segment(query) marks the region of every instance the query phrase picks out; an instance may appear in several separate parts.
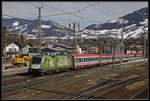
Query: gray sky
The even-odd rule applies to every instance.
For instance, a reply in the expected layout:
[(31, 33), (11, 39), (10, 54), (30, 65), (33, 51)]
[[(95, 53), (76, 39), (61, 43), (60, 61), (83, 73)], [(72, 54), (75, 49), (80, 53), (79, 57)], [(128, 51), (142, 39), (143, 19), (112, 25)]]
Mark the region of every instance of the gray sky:
[[(42, 16), (47, 15), (53, 15), (62, 13), (71, 12), (77, 11), (81, 9), (81, 11), (79, 12), (73, 13), (79, 16), (78, 17), (69, 14), (53, 16), (42, 17), (42, 20), (52, 20), (62, 25), (67, 26), (69, 22), (78, 21), (76, 22), (80, 21), (81, 27), (83, 28), (87, 26), (88, 25), (93, 24), (102, 23), (108, 20), (112, 20), (116, 19), (121, 16), (127, 14), (144, 7), (148, 7), (148, 2), (143, 1), (137, 2), (138, 1), (131, 2), (127, 2), (119, 1), (121, 2), (116, 1), (110, 2), (99, 1), (93, 2), (92, 1), (90, 2), (84, 1), (86, 2), (77, 2), (73, 1), (67, 2), (39, 2), (41, 3), (31, 1), (26, 2), (24, 1), (18, 2), (20, 1), (14, 2), (15, 1), (11, 2), (10, 1), (8, 2), (2, 2), (2, 13), (5, 14), (11, 15), (17, 17), (29, 19), (31, 19), (31, 17), (38, 17), (38, 10), (36, 7), (36, 6), (40, 6), (43, 4), (44, 4), (42, 10)], [(59, 10), (57, 9), (61, 9), (61, 11)], [(2, 16), (5, 17), (7, 16)]]

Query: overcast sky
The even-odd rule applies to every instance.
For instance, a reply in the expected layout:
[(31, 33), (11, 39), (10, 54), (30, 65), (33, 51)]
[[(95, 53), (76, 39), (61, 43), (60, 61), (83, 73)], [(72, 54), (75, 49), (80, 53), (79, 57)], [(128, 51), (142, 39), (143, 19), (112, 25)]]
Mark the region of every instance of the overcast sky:
[[(116, 18), (126, 14), (131, 13), (134, 11), (144, 7), (148, 7), (148, 2), (136, 2), (138, 1), (131, 2), (127, 2), (119, 1), (121, 2), (116, 1), (110, 2), (99, 1), (93, 2), (77, 2), (73, 1), (67, 2), (32, 2), (26, 2), (24, 1), (20, 2), (16, 1), (18, 2), (2, 2), (2, 14), (5, 14), (21, 18), (32, 19), (30, 18), (35, 19), (37, 16), (38, 18), (38, 9), (35, 7), (43, 5), (41, 16), (50, 15), (55, 15), (55, 13), (58, 16), (52, 16), (42, 17), (42, 20), (52, 20), (62, 25), (67, 26), (68, 26), (68, 23), (71, 22), (76, 21), (76, 22), (80, 21), (81, 27), (83, 28), (88, 25), (93, 24), (102, 23), (106, 21), (111, 20), (118, 19)], [(77, 11), (79, 12), (74, 13), (72, 13), (76, 15), (67, 14), (63, 15), (58, 15), (57, 14), (69, 12), (74, 12)], [(77, 10), (80, 10), (80, 13), (79, 11)], [(2, 16), (5, 17), (7, 16)]]

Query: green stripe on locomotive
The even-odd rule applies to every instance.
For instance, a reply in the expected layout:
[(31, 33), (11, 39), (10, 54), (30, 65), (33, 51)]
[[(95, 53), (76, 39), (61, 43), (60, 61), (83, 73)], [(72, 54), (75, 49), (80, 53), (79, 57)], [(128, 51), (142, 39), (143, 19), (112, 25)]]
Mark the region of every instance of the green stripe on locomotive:
[(69, 68), (73, 68), (73, 60), (72, 56), (68, 55), (56, 55), (54, 56), (43, 56), (41, 64), (41, 69), (45, 70), (43, 71), (52, 70), (62, 69)]

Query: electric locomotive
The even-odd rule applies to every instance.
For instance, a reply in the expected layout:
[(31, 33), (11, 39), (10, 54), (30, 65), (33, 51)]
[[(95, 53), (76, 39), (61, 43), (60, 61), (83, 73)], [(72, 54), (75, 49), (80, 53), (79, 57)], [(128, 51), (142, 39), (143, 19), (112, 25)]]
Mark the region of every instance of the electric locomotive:
[(68, 55), (70, 54), (66, 54), (62, 55), (39, 55), (33, 56), (30, 66), (29, 70), (28, 71), (33, 74), (49, 74), (53, 72), (60, 71), (65, 71), (67, 68), (67, 70), (78, 69), (97, 66), (101, 65), (105, 65), (113, 63), (113, 58), (114, 56), (115, 63), (121, 62), (121, 58), (123, 62), (124, 62), (128, 61), (129, 55), (125, 54), (76, 54)]

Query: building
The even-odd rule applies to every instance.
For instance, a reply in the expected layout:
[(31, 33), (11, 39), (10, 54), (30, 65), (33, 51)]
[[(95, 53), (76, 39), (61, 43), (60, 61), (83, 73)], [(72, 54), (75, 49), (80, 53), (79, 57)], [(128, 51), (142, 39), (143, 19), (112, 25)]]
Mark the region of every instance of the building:
[(60, 52), (73, 53), (75, 52), (75, 48), (61, 44), (56, 44), (52, 47), (54, 48), (60, 51)]
[(78, 44), (76, 47), (76, 52), (79, 54), (83, 53), (82, 52), (82, 50)]
[(34, 47), (30, 44), (25, 45), (22, 49), (22, 52), (25, 53), (29, 53), (29, 48)]
[(131, 45), (127, 47), (126, 48), (126, 53), (129, 54), (134, 54), (138, 53), (143, 54), (143, 46), (142, 45), (138, 45), (132, 44), (134, 45)]
[(49, 54), (58, 54), (62, 53), (58, 50), (54, 48), (43, 48), (42, 50), (41, 48), (41, 53), (44, 54), (48, 55)]
[[(15, 44), (19, 46), (19, 48), (23, 47), (25, 45), (26, 42), (25, 36), (22, 33), (5, 32), (5, 33), (2, 33), (4, 37), (5, 36), (5, 37), (2, 38), (2, 48), (4, 50), (3, 52), (5, 53), (6, 52), (5, 49), (8, 46), (8, 47), (15, 46), (16, 47), (14, 44)], [(15, 50), (12, 50), (12, 51), (15, 51)], [(9, 44), (10, 46), (8, 46)], [(5, 34), (5, 35), (4, 34)], [(13, 44), (12, 44), (13, 43)], [(11, 44), (11, 45), (10, 44)]]
[(4, 48), (6, 53), (16, 53), (20, 51), (20, 46), (15, 43), (12, 43), (7, 46), (5, 47), (7, 48)]
[(26, 38), (24, 34), (22, 33), (16, 33), (18, 32), (14, 33), (8, 32), (7, 34), (6, 32), (7, 39), (6, 37), (7, 43), (8, 44), (9, 44), (13, 42), (17, 43), (21, 46), (24, 46), (26, 42)]

